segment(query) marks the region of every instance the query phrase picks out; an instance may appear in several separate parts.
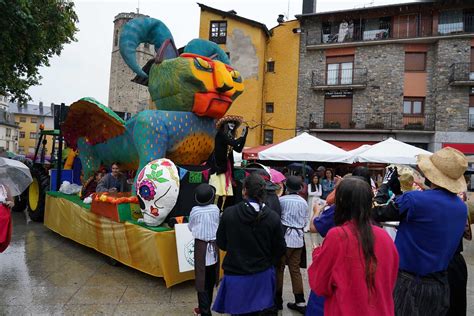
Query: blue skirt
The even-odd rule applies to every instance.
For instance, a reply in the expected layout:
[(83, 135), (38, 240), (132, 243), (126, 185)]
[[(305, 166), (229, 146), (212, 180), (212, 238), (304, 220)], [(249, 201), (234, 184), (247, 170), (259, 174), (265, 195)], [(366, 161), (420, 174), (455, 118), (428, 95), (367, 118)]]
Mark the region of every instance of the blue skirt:
[(274, 306), (274, 298), (276, 287), (276, 282), (275, 269), (272, 267), (264, 271), (249, 275), (224, 275), (219, 287), (218, 293), (212, 310), (219, 313), (238, 314), (242, 314), (260, 311)]
[(308, 316), (324, 316), (324, 304), (325, 298), (321, 296), (316, 295), (313, 291), (311, 291), (309, 297), (305, 315)]

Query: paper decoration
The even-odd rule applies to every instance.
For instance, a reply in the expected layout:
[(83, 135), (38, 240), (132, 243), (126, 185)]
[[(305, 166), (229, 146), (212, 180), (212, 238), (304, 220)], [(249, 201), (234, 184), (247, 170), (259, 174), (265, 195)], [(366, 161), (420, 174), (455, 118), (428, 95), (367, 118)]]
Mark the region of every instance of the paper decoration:
[(183, 168), (179, 167), (178, 167), (179, 171), (179, 176), (181, 181), (187, 173), (189, 171)]
[(202, 177), (203, 179), (202, 172), (200, 172), (190, 171), (189, 179), (189, 183), (202, 183)]
[(189, 271), (194, 270), (194, 239), (191, 232), (189, 231), (187, 222), (184, 224), (175, 224), (174, 229), (175, 227), (176, 245), (178, 258), (179, 272), (185, 272)]
[(208, 181), (209, 177), (209, 175), (210, 169), (209, 169), (202, 171), (202, 174), (206, 182)]

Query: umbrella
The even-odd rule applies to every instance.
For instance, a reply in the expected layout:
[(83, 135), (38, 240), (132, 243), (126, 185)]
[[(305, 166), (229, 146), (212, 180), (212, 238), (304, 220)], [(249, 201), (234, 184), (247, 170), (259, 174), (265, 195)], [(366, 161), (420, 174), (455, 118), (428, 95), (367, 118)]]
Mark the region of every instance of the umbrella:
[(29, 168), (24, 164), (19, 161), (0, 157), (0, 183), (9, 189), (11, 195), (14, 196), (20, 195), (32, 182), (32, 177)]
[(289, 169), (299, 171), (303, 170), (303, 168), (304, 168), (306, 172), (310, 173), (314, 171), (313, 170), (309, 165), (301, 163), (292, 163), (287, 166), (288, 168)]
[(280, 183), (286, 180), (286, 177), (280, 172), (274, 169), (270, 168), (270, 173), (271, 179), (273, 183)]

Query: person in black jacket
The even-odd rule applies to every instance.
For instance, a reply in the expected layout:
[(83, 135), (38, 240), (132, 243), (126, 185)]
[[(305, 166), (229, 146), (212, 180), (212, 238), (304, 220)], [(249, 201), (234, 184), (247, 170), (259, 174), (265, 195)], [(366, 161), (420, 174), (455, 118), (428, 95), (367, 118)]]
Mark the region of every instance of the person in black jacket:
[(224, 277), (221, 284), (212, 310), (220, 313), (241, 314), (257, 313), (263, 310), (273, 307), (276, 282), (275, 270), (274, 266), (278, 260), (286, 251), (286, 246), (281, 225), (280, 219), (277, 213), (264, 204), (265, 194), (265, 182), (258, 174), (250, 174), (244, 181), (243, 192), (244, 200), (238, 204), (225, 209), (222, 216), (217, 232), (217, 246), (227, 252), (223, 262)]
[(233, 154), (233, 150), (240, 153), (243, 150), (248, 132), (246, 127), (243, 128), (241, 137), (237, 138), (236, 137), (238, 127), (242, 124), (243, 118), (239, 116), (225, 116), (217, 121), (216, 125), (217, 131), (215, 138), (215, 145), (214, 150), (210, 157), (208, 162), (211, 166), (209, 184), (216, 188), (216, 199), (219, 197), (223, 197), (222, 202), (217, 205), (224, 207), (225, 197), (229, 196), (233, 196), (232, 181), (234, 161)]

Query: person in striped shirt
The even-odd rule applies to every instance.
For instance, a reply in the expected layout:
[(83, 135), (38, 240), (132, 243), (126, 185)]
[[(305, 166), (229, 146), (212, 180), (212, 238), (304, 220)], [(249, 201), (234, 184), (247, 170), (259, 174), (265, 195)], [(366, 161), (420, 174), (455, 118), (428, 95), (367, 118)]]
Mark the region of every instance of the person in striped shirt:
[(198, 205), (193, 207), (190, 214), (188, 227), (195, 239), (194, 255), (195, 275), (195, 280), (199, 307), (194, 310), (194, 315), (211, 315), (211, 306), (213, 295), (213, 288), (218, 283), (219, 264), (218, 251), (216, 241), (216, 233), (218, 228), (220, 216), (220, 210), (214, 203), (215, 189), (208, 184), (202, 183), (195, 190), (195, 201)]
[(295, 301), (287, 304), (288, 308), (295, 310), (303, 314), (305, 313), (306, 305), (304, 295), (303, 285), (300, 267), (306, 268), (306, 256), (304, 240), (304, 228), (308, 220), (308, 205), (305, 199), (298, 195), (299, 192), (302, 188), (302, 178), (295, 176), (291, 176), (287, 178), (286, 184), (287, 194), (279, 198), (282, 210), (281, 215), (281, 220), (284, 231), (284, 235), (287, 247), (286, 254), (282, 257), (277, 270), (277, 288), (275, 301), (278, 309), (283, 309), (282, 293), (285, 265), (288, 265), (290, 274)]

